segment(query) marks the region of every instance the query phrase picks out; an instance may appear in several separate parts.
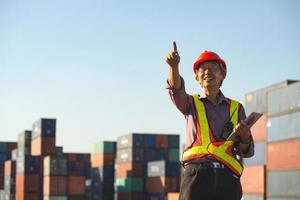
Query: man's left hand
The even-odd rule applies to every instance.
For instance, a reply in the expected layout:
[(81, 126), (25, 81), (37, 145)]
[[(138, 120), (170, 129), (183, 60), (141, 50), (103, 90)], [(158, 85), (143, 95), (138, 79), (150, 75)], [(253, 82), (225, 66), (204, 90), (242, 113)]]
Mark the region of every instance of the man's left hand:
[(244, 120), (241, 120), (240, 123), (238, 123), (235, 129), (235, 130), (238, 134), (240, 136), (240, 140), (244, 142), (250, 141), (249, 140), (251, 135), (250, 126), (247, 125)]

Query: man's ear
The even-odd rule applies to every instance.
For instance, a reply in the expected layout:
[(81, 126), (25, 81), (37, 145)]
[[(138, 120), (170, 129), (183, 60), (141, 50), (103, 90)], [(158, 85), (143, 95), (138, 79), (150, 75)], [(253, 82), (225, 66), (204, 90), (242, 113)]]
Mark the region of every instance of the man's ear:
[(195, 77), (196, 81), (198, 81), (198, 73), (197, 71)]

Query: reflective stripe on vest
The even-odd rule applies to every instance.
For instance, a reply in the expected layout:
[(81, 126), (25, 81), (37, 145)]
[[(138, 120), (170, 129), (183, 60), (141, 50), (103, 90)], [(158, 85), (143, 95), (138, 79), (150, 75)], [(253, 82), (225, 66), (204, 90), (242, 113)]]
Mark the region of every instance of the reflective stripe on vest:
[[(241, 176), (243, 170), (243, 166), (239, 162), (232, 153), (232, 150), (234, 142), (232, 141), (216, 141), (211, 133), (207, 119), (205, 107), (203, 102), (199, 99), (198, 95), (193, 95), (195, 106), (197, 113), (197, 118), (198, 122), (197, 127), (198, 135), (197, 139), (201, 141), (194, 142), (194, 145), (183, 153), (183, 162), (188, 161), (194, 159), (199, 158), (210, 155), (224, 164), (230, 168), (233, 172), (239, 176)], [(231, 120), (235, 128), (238, 122), (239, 102), (232, 100), (230, 100), (230, 116), (232, 116)]]

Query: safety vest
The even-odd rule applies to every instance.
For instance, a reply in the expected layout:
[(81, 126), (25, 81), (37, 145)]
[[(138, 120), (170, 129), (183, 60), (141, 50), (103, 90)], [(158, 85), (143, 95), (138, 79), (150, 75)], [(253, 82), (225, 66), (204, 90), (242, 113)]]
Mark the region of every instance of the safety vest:
[[(198, 95), (193, 95), (194, 104), (196, 109), (197, 121), (197, 138), (192, 147), (186, 150), (183, 154), (183, 162), (186, 162), (195, 159), (209, 156), (213, 157), (224, 164), (233, 171), (236, 175), (241, 176), (243, 171), (243, 167), (233, 154), (233, 147), (234, 141), (216, 141), (209, 126), (208, 122), (205, 108), (204, 103), (200, 100)], [(230, 116), (232, 116), (231, 120), (235, 128), (238, 122), (238, 115), (240, 106), (239, 102), (230, 99), (229, 108)]]

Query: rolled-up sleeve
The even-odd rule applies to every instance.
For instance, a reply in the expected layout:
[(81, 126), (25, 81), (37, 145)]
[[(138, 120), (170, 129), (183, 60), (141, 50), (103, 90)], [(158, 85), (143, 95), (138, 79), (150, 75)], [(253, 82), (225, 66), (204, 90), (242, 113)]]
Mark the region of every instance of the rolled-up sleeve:
[[(243, 153), (240, 149), (238, 144), (237, 146), (237, 154), (242, 157), (244, 158), (248, 158), (253, 156), (254, 154), (254, 143), (253, 138), (251, 133), (250, 140), (250, 144), (248, 145), (250, 145), (247, 152), (245, 153)], [(243, 106), (241, 105), (239, 112), (239, 123), (242, 120), (246, 119), (246, 116), (245, 111)]]
[(189, 96), (191, 96), (187, 94), (185, 90), (185, 85), (184, 80), (181, 76), (181, 87), (180, 89), (176, 89), (170, 84), (169, 80), (166, 81), (167, 85), (166, 84), (166, 88), (168, 91), (170, 96), (173, 103), (178, 109), (182, 114), (187, 115), (190, 109), (190, 105)]

